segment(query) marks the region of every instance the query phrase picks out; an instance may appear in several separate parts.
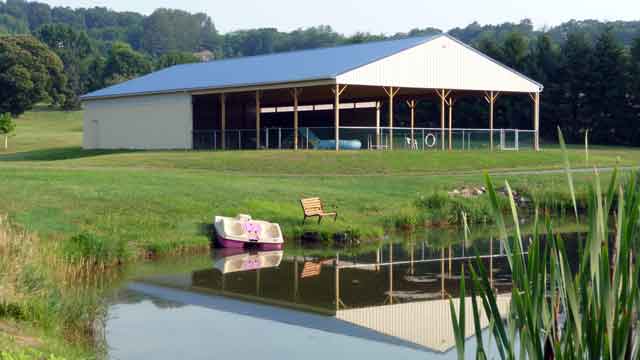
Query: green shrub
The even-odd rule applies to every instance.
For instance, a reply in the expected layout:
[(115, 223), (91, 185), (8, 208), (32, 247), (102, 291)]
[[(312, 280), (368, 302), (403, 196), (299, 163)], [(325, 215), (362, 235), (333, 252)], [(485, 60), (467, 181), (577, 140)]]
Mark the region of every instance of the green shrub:
[[(490, 203), (487, 195), (485, 194), (475, 197), (468, 198), (453, 196), (440, 192), (425, 196), (421, 196), (416, 201), (416, 206), (424, 211), (426, 217), (433, 222), (445, 222), (451, 224), (461, 225), (463, 221), (461, 213), (465, 213), (469, 223), (490, 223), (494, 221), (492, 216)], [(499, 197), (502, 209), (507, 209), (507, 200), (503, 197)]]
[(91, 262), (97, 264), (102, 264), (111, 265), (122, 261), (127, 258), (128, 254), (125, 242), (121, 240), (107, 240), (90, 232), (83, 232), (70, 238), (64, 245), (63, 249), (65, 257), (71, 262)]
[(450, 203), (451, 198), (448, 194), (441, 192), (437, 192), (427, 196), (419, 196), (418, 200), (416, 201), (416, 205), (421, 208), (428, 209), (433, 209), (435, 210), (444, 208), (448, 204)]
[(362, 232), (360, 228), (354, 227), (349, 227), (345, 232), (350, 240), (358, 240), (362, 238)]
[(421, 211), (413, 207), (406, 207), (401, 209), (396, 213), (391, 216), (387, 221), (387, 226), (402, 229), (408, 229), (413, 228), (418, 225), (424, 223), (424, 217)]

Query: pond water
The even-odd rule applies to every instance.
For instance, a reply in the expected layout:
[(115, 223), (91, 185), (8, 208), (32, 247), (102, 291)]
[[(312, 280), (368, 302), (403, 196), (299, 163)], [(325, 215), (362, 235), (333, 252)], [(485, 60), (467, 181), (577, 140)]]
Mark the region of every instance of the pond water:
[[(106, 329), (109, 359), (174, 359), (178, 358), (199, 359), (222, 358), (247, 359), (252, 357), (323, 359), (328, 357), (380, 359), (457, 358), (448, 298), (458, 296), (462, 265), (478, 250), (498, 294), (500, 311), (508, 311), (511, 281), (503, 243), (490, 237), (461, 242), (459, 232), (440, 232), (432, 230), (424, 234), (357, 249), (296, 248), (267, 252), (214, 249), (211, 254), (142, 264), (132, 271), (131, 280), (120, 290), (110, 306)], [(468, 354), (473, 354), (475, 347), (472, 319), (467, 316)], [(466, 305), (470, 314), (470, 302), (467, 298)]]

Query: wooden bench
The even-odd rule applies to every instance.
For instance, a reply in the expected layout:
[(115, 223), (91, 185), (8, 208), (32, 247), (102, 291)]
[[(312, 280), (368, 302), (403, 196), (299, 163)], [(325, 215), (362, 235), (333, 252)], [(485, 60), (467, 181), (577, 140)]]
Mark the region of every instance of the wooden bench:
[(303, 225), (308, 217), (318, 217), (318, 225), (324, 216), (333, 216), (335, 222), (338, 216), (337, 212), (326, 212), (324, 211), (321, 199), (317, 197), (301, 199), (300, 202), (303, 209), (304, 214)]

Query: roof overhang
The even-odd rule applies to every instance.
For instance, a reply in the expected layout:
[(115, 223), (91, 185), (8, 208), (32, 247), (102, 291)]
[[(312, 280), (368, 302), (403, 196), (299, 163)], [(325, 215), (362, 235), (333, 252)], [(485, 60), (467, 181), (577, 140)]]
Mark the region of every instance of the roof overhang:
[(171, 89), (164, 91), (141, 92), (135, 93), (125, 93), (116, 95), (98, 96), (81, 96), (80, 99), (82, 102), (98, 100), (143, 96), (188, 93), (192, 95), (220, 94), (225, 93), (232, 93), (247, 92), (267, 90), (274, 90), (317, 86), (330, 85), (336, 84), (336, 79), (319, 79), (317, 80), (310, 80), (293, 82), (279, 83), (252, 84), (246, 85), (223, 87), (215, 87), (188, 89)]

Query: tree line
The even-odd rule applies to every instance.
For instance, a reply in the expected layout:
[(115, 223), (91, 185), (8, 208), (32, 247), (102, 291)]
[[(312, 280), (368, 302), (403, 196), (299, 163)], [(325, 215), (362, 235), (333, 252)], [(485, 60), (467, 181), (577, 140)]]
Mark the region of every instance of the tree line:
[[(87, 8), (51, 7), (47, 4), (20, 0), (0, 1), (0, 113), (9, 112), (17, 116), (38, 102), (47, 101), (66, 109), (77, 108), (79, 95), (176, 64), (388, 39), (430, 35), (440, 33), (440, 29), (428, 27), (390, 35), (362, 33), (347, 36), (337, 33), (327, 25), (285, 32), (272, 28), (241, 30), (220, 35), (209, 15), (170, 9), (158, 9), (148, 16), (130, 12), (118, 12), (101, 7)], [(551, 28), (536, 30), (529, 19), (520, 22), (491, 25), (470, 24), (465, 27), (451, 29), (448, 33), (503, 63), (544, 84), (541, 113), (542, 137), (555, 138), (555, 127), (560, 125), (571, 142), (581, 141), (587, 131), (593, 143), (639, 145), (640, 141), (635, 124), (640, 116), (640, 22), (570, 21)], [(496, 127), (531, 128), (531, 103), (526, 96), (503, 96), (497, 102)], [(457, 99), (455, 127), (484, 127), (487, 107), (480, 96)], [(438, 111), (436, 102), (423, 101), (419, 104), (418, 114), (427, 121), (424, 126), (439, 125), (432, 115)]]

